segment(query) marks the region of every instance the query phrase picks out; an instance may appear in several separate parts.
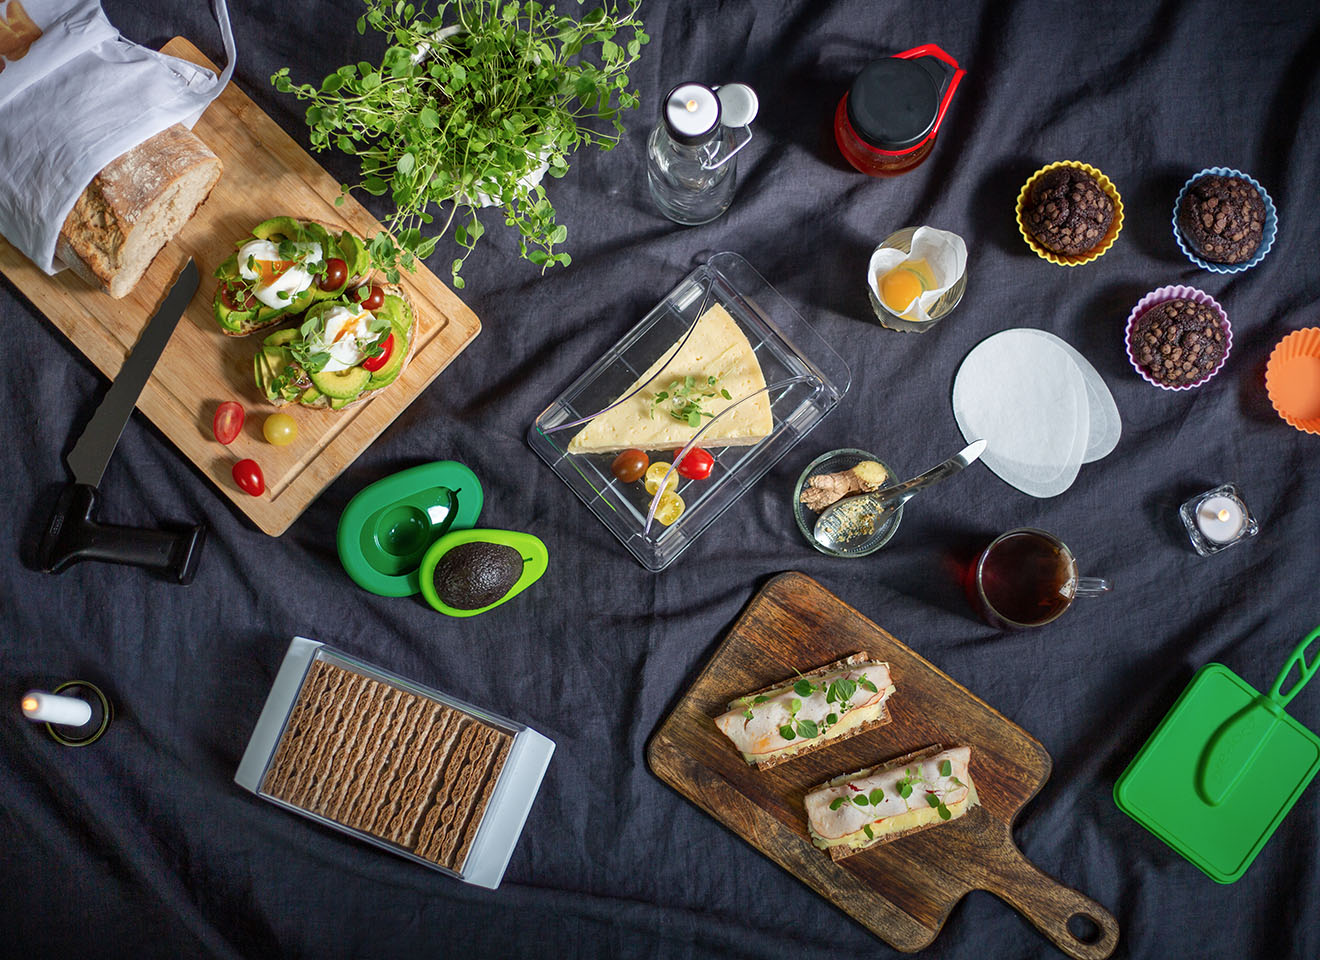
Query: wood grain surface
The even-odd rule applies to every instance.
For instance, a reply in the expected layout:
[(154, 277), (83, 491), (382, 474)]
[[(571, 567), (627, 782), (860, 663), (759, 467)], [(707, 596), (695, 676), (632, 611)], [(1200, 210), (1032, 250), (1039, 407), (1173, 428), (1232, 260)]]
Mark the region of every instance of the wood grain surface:
[[(0, 238), (0, 271), (109, 378), (114, 377), (187, 258), (195, 259), (203, 279), (138, 401), (138, 408), (265, 533), (278, 536), (416, 398), (480, 331), (479, 318), (422, 264), (401, 283), (418, 313), (417, 347), (408, 367), (392, 385), (371, 400), (339, 412), (290, 405), (280, 408), (298, 421), (298, 439), (285, 448), (263, 442), (261, 424), (275, 409), (254, 384), (252, 360), (262, 337), (224, 337), (212, 317), (213, 270), (258, 221), (282, 214), (347, 227), (366, 237), (381, 227), (366, 209), (351, 198), (336, 208), (339, 184), (232, 82), (199, 120), (194, 130), (224, 163), (223, 176), (197, 214), (156, 258), (132, 293), (117, 301), (66, 271), (50, 278)], [(210, 424), (218, 403), (235, 399), (246, 407), (247, 419), (241, 435), (227, 447), (215, 442)], [(260, 498), (238, 490), (230, 474), (234, 462), (250, 456), (263, 468), (267, 490)], [(189, 41), (175, 37), (163, 52), (215, 68)], [(68, 424), (70, 437), (85, 425)]]
[[(1049, 777), (1052, 762), (1040, 742), (811, 579), (797, 572), (777, 576), (754, 598), (692, 686), (656, 732), (648, 747), (648, 763), (656, 775), (890, 944), (903, 951), (917, 951), (933, 941), (954, 905), (973, 888), (989, 891), (1013, 906), (1066, 953), (1081, 960), (1100, 960), (1112, 954), (1120, 931), (1112, 915), (1097, 902), (1060, 884), (1024, 858), (1012, 838), (1012, 825), (1019, 811)], [(962, 818), (872, 848), (837, 863), (809, 842), (803, 803), (805, 792), (831, 778), (934, 744), (971, 746), (971, 773), (982, 803)], [(897, 690), (889, 700), (893, 722), (766, 771), (751, 768), (713, 722), (733, 698), (860, 651), (890, 663)], [(1067, 924), (1078, 914), (1076, 935)]]

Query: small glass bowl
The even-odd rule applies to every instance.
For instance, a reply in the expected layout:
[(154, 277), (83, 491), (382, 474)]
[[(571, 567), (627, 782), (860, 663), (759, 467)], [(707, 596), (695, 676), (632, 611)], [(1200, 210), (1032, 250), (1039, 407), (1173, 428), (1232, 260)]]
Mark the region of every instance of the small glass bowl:
[(873, 454), (860, 449), (844, 448), (822, 454), (808, 465), (799, 477), (793, 492), (793, 510), (798, 527), (804, 537), (816, 550), (829, 556), (850, 558), (866, 556), (884, 547), (899, 527), (904, 507), (894, 512), (888, 521), (866, 537), (857, 539), (846, 551), (825, 547), (816, 540), (813, 533), (814, 527), (820, 515), (801, 503), (801, 493), (810, 478), (814, 476), (845, 471), (864, 461), (879, 462), (888, 474), (880, 489), (896, 484), (895, 474), (889, 465)]
[[(873, 309), (882, 326), (892, 330), (908, 332), (924, 332), (930, 329), (941, 319), (951, 313), (961, 300), (966, 287), (966, 268), (963, 273), (953, 285), (934, 303), (928, 313), (930, 319), (923, 321), (912, 320), (893, 314), (879, 299), (868, 280), (867, 285), (868, 295)], [(896, 248), (904, 253), (911, 253), (912, 239), (918, 227), (906, 227), (888, 236), (875, 250)]]

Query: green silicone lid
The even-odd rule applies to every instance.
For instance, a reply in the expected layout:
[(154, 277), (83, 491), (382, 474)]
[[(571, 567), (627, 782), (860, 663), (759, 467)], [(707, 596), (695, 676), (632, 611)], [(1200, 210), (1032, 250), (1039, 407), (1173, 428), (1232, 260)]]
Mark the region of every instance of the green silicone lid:
[(434, 461), (399, 472), (367, 486), (352, 499), (341, 515), (337, 532), (337, 549), (346, 573), (362, 588), (380, 596), (401, 597), (419, 593), (419, 567), (428, 548), (449, 531), (471, 528), (475, 524), (483, 506), (482, 488), (475, 474), (463, 464), (453, 461)]
[[(1295, 651), (1267, 697), (1226, 667), (1214, 662), (1201, 668), (1116, 783), (1113, 796), (1119, 808), (1219, 883), (1233, 883), (1243, 875), (1320, 768), (1320, 738), (1281, 709), (1316, 670), (1317, 664), (1307, 664), (1302, 656), (1306, 644), (1320, 633), (1319, 629)], [(1302, 667), (1302, 680), (1282, 696), (1280, 686), (1295, 664)], [(1234, 759), (1227, 776), (1215, 769), (1225, 755)]]
[[(471, 617), (485, 612), (510, 600), (540, 578), (548, 568), (548, 553), (543, 542), (533, 535), (521, 532), (489, 529), (475, 529), (450, 532), (437, 540), (426, 553), (420, 568), (420, 587), (424, 598), (436, 610), (452, 617)], [(506, 594), (494, 603), (477, 609), (457, 609), (446, 604), (438, 597), (434, 584), (434, 569), (445, 553), (457, 546), (472, 542), (489, 542), (508, 546), (518, 551), (524, 562), (522, 574)]]

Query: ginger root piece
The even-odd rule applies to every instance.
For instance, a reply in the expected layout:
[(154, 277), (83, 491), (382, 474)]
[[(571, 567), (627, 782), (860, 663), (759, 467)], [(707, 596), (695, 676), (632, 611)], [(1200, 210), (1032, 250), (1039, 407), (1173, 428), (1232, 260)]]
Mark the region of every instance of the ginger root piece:
[(878, 489), (888, 476), (884, 467), (876, 461), (864, 461), (847, 470), (835, 473), (818, 475), (810, 478), (801, 493), (800, 502), (813, 512), (819, 512), (845, 497)]

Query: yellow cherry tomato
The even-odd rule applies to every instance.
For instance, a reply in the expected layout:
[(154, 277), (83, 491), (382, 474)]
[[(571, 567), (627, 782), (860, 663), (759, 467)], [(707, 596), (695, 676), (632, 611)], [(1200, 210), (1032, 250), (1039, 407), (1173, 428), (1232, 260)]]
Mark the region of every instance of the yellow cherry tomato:
[[(670, 462), (654, 462), (647, 468), (644, 479), (646, 491), (653, 496), (659, 488), (661, 482), (672, 466)], [(666, 491), (675, 491), (678, 483), (677, 472), (674, 473), (666, 484)]]
[(685, 508), (685, 503), (679, 494), (666, 492), (661, 497), (655, 513), (655, 520), (666, 526), (671, 525), (683, 512)]
[(266, 440), (270, 443), (277, 446), (284, 446), (293, 442), (297, 435), (298, 430), (296, 421), (288, 414), (276, 413), (267, 417), (263, 424), (263, 433)]

